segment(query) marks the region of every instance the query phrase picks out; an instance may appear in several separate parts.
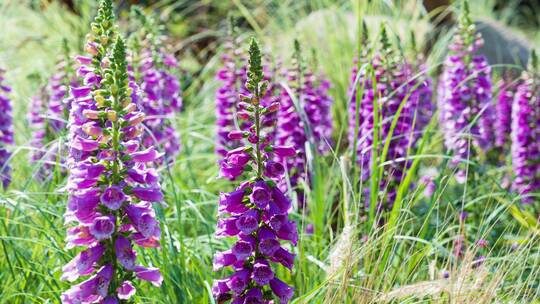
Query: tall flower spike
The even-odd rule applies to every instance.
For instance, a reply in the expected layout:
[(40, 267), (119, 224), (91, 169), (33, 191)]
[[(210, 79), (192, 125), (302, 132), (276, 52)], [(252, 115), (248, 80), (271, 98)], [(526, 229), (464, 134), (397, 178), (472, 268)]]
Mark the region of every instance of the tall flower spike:
[(58, 146), (53, 144), (63, 134), (66, 127), (73, 97), (69, 95), (69, 87), (74, 86), (78, 87), (77, 79), (72, 67), (73, 63), (69, 56), (69, 49), (65, 40), (64, 42), (64, 53), (62, 58), (57, 65), (55, 74), (50, 77), (46, 86), (43, 87), (37, 95), (32, 98), (32, 106), (29, 116), (30, 124), (32, 127), (32, 136), (31, 145), (34, 149), (31, 155), (31, 162), (42, 162), (37, 176), (44, 179), (52, 174), (51, 170), (57, 162), (64, 164), (66, 155), (63, 153), (59, 155)]
[[(358, 88), (363, 88), (365, 84), (364, 82), (366, 78), (366, 72), (360, 70), (362, 65), (366, 64), (369, 60), (369, 55), (370, 51), (369, 44), (369, 35), (366, 23), (363, 19), (362, 24), (362, 29), (361, 38), (359, 41), (358, 56), (354, 59), (351, 73), (350, 84), (348, 91), (348, 95), (351, 101), (348, 108), (349, 116), (348, 140), (350, 145), (353, 146), (356, 138), (358, 137), (358, 128), (361, 123), (359, 120), (361, 116), (357, 114), (357, 102)], [(358, 73), (361, 73), (360, 79)], [(359, 81), (356, 83), (357, 77)], [(358, 112), (362, 112), (359, 108)]]
[[(440, 112), (440, 120), (445, 138), (445, 146), (454, 153), (453, 165), (457, 165), (464, 159), (468, 159), (471, 153), (475, 153), (482, 150), (487, 151), (494, 145), (494, 112), (492, 101), (491, 69), (484, 55), (475, 55), (477, 49), (482, 46), (483, 40), (480, 33), (476, 33), (475, 27), (469, 16), (467, 0), (465, 1), (463, 13), (453, 41), (449, 47), (451, 53), (445, 60), (443, 72), (440, 79), (438, 89), (438, 105)], [(456, 176), (459, 182), (464, 182), (465, 171), (460, 169)]]
[(136, 278), (148, 281), (157, 287), (161, 284), (162, 278), (157, 268), (137, 265), (135, 246), (148, 247), (159, 247), (160, 229), (152, 204), (164, 201), (157, 173), (154, 168), (147, 168), (146, 163), (151, 163), (161, 156), (151, 147), (140, 151), (142, 127), (140, 117), (144, 116), (133, 103), (133, 95), (138, 94), (137, 87), (129, 81), (124, 41), (116, 33), (110, 0), (103, 0), (89, 36), (88, 49), (91, 57), (78, 57), (80, 64), (79, 73), (84, 74), (84, 86), (71, 88), (74, 99), (69, 122), (70, 139), (69, 174), (67, 187), (69, 194), (65, 221), (68, 226), (67, 248), (83, 247), (82, 251), (70, 262), (63, 267), (63, 279), (73, 282), (84, 276), (93, 275), (88, 279), (73, 286), (61, 295), (62, 303), (68, 304), (81, 303), (118, 303), (129, 298), (136, 292), (131, 281)]
[(430, 122), (435, 111), (433, 101), (433, 80), (428, 73), (429, 67), (426, 62), (425, 58), (422, 53), (418, 51), (415, 34), (411, 30), (411, 51), (412, 53), (410, 57), (412, 63), (411, 64), (412, 76), (417, 77), (411, 81), (410, 85), (416, 90), (416, 94), (411, 95), (412, 98), (419, 98), (417, 102), (418, 106), (416, 113), (415, 130), (415, 137), (422, 137), (425, 128)]
[[(417, 120), (429, 100), (424, 100), (420, 95), (427, 89), (425, 83), (414, 80), (411, 67), (402, 56), (396, 56), (385, 32), (384, 26), (381, 33), (380, 47), (370, 60), (367, 55), (362, 57), (362, 64), (371, 66), (373, 76), (365, 69), (359, 71), (360, 75), (353, 74), (353, 80), (360, 79), (349, 91), (352, 95), (350, 108), (349, 129), (349, 135), (351, 147), (356, 154), (361, 173), (360, 180), (365, 183), (371, 176), (371, 164), (375, 161), (380, 162), (384, 147), (389, 139), (387, 154), (384, 160), (390, 163), (384, 167), (380, 182), (379, 189), (385, 189), (384, 193), (378, 200), (377, 210), (391, 207), (395, 199), (397, 187), (401, 182), (405, 171), (411, 164), (406, 159), (410, 150), (414, 148), (421, 131)], [(401, 106), (401, 111), (393, 130), (391, 130), (394, 118)], [(379, 139), (379, 146), (373, 147), (375, 134)], [(374, 103), (378, 105), (377, 117), (374, 116)], [(356, 95), (360, 95), (360, 100), (356, 102)], [(374, 150), (379, 159), (374, 159)], [(365, 194), (369, 198), (368, 188)], [(378, 124), (375, 129), (375, 118)]]
[[(292, 93), (283, 86), (281, 92), (281, 107), (278, 113), (278, 122), (275, 142), (279, 145), (292, 145), (298, 152), (298, 156), (294, 158), (279, 159), (278, 161), (286, 165), (292, 187), (296, 187), (301, 180), (310, 181), (305, 171), (306, 163), (306, 145), (310, 144), (316, 152), (323, 154), (329, 151), (329, 145), (332, 133), (332, 121), (331, 106), (333, 101), (328, 92), (331, 83), (321, 74), (317, 75), (303, 66), (299, 42), (295, 39), (295, 52), (293, 62), (294, 67), (284, 71), (288, 82), (292, 88)], [(303, 203), (303, 193), (297, 188), (299, 202)], [(296, 106), (294, 100), (298, 102)]]
[(522, 203), (531, 204), (539, 200), (529, 195), (540, 191), (540, 166), (538, 162), (540, 158), (540, 132), (538, 126), (540, 122), (540, 72), (535, 51), (532, 52), (529, 69), (523, 72), (521, 78), (521, 82), (517, 89), (514, 100), (512, 110), (512, 128), (511, 132), (512, 142), (511, 146), (512, 158), (512, 165), (515, 176), (513, 188), (522, 198)]
[(11, 92), (11, 88), (4, 83), (5, 80), (4, 75), (6, 71), (0, 67), (0, 181), (2, 184), (3, 189), (7, 189), (11, 181), (11, 168), (8, 161), (11, 157), (11, 153), (6, 146), (14, 144), (12, 114), (12, 107), (9, 95)]
[(159, 26), (153, 16), (146, 16), (139, 7), (133, 9), (134, 20), (138, 20), (138, 31), (134, 32), (131, 38), (135, 45), (131, 48), (135, 51), (130, 61), (134, 79), (140, 84), (143, 92), (143, 97), (136, 100), (136, 102), (146, 115), (143, 124), (145, 128), (142, 138), (142, 143), (144, 147), (155, 146), (164, 152), (167, 160), (172, 161), (180, 151), (180, 137), (174, 125), (175, 115), (182, 110), (182, 102), (180, 82), (174, 73), (179, 67), (175, 56), (167, 51), (163, 43), (164, 39)]
[(512, 121), (511, 117), (513, 101), (519, 82), (511, 78), (510, 75), (504, 75), (497, 85), (499, 91), (495, 108), (496, 116), (494, 132), (495, 130), (495, 146), (506, 151), (510, 144), (511, 123)]
[(224, 303), (230, 300), (234, 303), (269, 303), (273, 300), (277, 300), (281, 303), (288, 303), (295, 290), (277, 278), (274, 263), (279, 263), (292, 270), (295, 255), (282, 242), (287, 241), (296, 246), (298, 237), (296, 223), (289, 220), (288, 215), (291, 208), (291, 202), (277, 186), (283, 177), (282, 172), (275, 173), (269, 165), (275, 157), (295, 156), (295, 149), (290, 146), (271, 146), (267, 137), (272, 133), (271, 128), (263, 129), (263, 122), (266, 116), (271, 115), (278, 109), (261, 105), (260, 98), (266, 94), (267, 82), (263, 81), (264, 77), (260, 51), (257, 42), (253, 39), (250, 46), (250, 55), (248, 75), (246, 86), (249, 90), (249, 95), (239, 96), (245, 104), (243, 107), (252, 124), (248, 131), (238, 134), (232, 131), (230, 137), (239, 139), (244, 145), (228, 152), (226, 158), (221, 164), (221, 171), (234, 172), (236, 176), (249, 175), (245, 182), (241, 183), (235, 191), (220, 194), (216, 237), (235, 237), (237, 241), (230, 250), (216, 253), (214, 260), (214, 271), (229, 266), (235, 271), (226, 278), (214, 281), (213, 293), (217, 303)]

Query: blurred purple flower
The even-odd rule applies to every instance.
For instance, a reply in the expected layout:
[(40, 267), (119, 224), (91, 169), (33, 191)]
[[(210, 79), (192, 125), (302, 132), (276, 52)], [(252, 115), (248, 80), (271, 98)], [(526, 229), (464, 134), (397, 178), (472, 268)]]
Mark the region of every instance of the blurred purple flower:
[(4, 83), (5, 80), (4, 75), (6, 71), (0, 67), (0, 182), (2, 183), (3, 189), (7, 189), (11, 181), (11, 168), (8, 161), (11, 156), (11, 152), (8, 151), (7, 146), (14, 144), (12, 113), (12, 107), (9, 95), (11, 92), (11, 88)]

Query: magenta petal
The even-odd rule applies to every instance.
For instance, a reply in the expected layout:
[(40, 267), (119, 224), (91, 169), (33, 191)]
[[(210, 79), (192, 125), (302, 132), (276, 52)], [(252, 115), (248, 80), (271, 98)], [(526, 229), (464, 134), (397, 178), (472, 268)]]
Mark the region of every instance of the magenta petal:
[(101, 203), (111, 210), (118, 210), (127, 199), (127, 197), (123, 192), (121, 188), (117, 186), (111, 186), (105, 190), (101, 196)]
[(119, 299), (122, 300), (126, 300), (130, 298), (135, 294), (136, 290), (135, 288), (130, 281), (124, 281), (117, 289), (117, 294)]
[(91, 139), (86, 139), (79, 136), (77, 136), (71, 144), (73, 148), (74, 148), (78, 150), (87, 152), (96, 151), (99, 147), (99, 142), (96, 141)]
[(132, 153), (131, 156), (133, 161), (138, 162), (153, 162), (164, 154), (157, 153), (153, 146), (143, 151), (141, 151)]
[(84, 86), (82, 87), (72, 87), (71, 90), (72, 93), (75, 98), (79, 98), (88, 96), (91, 92), (92, 89), (90, 87)]
[(253, 267), (252, 277), (255, 282), (259, 285), (261, 286), (266, 285), (274, 278), (274, 274), (268, 263), (264, 260), (260, 260), (256, 261)]
[(61, 278), (63, 280), (67, 280), (71, 282), (75, 281), (79, 276), (89, 275), (94, 270), (93, 267), (96, 262), (101, 258), (105, 250), (104, 246), (100, 244), (97, 245), (79, 253), (76, 257), (63, 267), (63, 274)]
[(102, 304), (118, 304), (118, 300), (114, 297), (113, 296), (109, 296), (105, 298), (101, 303)]
[(277, 156), (282, 157), (288, 157), (295, 156), (296, 154), (296, 149), (292, 146), (278, 146), (274, 147), (273, 151)]
[(162, 202), (163, 200), (163, 195), (160, 188), (158, 187), (150, 188), (136, 187), (132, 189), (133, 194), (138, 198), (143, 201), (154, 202)]
[(102, 216), (94, 219), (94, 220), (90, 227), (90, 233), (98, 240), (104, 240), (110, 238), (114, 231), (115, 225), (115, 224), (112, 217), (110, 216)]
[(290, 300), (292, 297), (294, 293), (294, 288), (288, 285), (277, 278), (275, 278), (270, 281), (270, 287), (276, 296), (280, 299), (280, 303), (287, 304)]
[(157, 287), (161, 286), (163, 279), (162, 275), (161, 274), (157, 268), (146, 268), (142, 266), (136, 266), (134, 270), (136, 275), (139, 279), (147, 281), (151, 283), (155, 286)]
[(115, 243), (115, 249), (116, 257), (120, 264), (124, 267), (129, 270), (133, 269), (135, 267), (136, 253), (133, 249), (130, 241), (126, 238), (122, 236), (118, 236)]

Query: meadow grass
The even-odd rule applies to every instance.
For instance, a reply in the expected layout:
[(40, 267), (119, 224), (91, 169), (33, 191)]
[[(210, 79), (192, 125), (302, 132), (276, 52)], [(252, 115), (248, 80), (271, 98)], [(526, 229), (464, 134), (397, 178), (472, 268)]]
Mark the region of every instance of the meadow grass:
[[(469, 174), (466, 185), (457, 184), (454, 179), (455, 169), (447, 165), (450, 157), (443, 147), (438, 122), (435, 117), (406, 161), (412, 162), (399, 187), (397, 200), (382, 226), (373, 212), (367, 216), (361, 214), (365, 200), (377, 201), (379, 174), (373, 174), (371, 197), (365, 197), (364, 186), (357, 182), (361, 170), (355, 164), (353, 155), (345, 143), (348, 113), (350, 72), (358, 44), (358, 20), (365, 19), (375, 40), (380, 23), (386, 23), (404, 47), (411, 29), (423, 34), (429, 30), (426, 16), (419, 13), (418, 7), (394, 4), (390, 1), (359, 2), (355, 1), (259, 1), (260, 6), (255, 12), (246, 1), (234, 0), (231, 7), (254, 29), (254, 33), (241, 33), (240, 40), (257, 34), (270, 58), (284, 58), (285, 65), (291, 57), (293, 40), (300, 39), (306, 57), (311, 55), (333, 84), (334, 145), (329, 156), (323, 157), (310, 150), (307, 165), (313, 181), (304, 191), (310, 211), (296, 209), (292, 216), (299, 223), (300, 235), (293, 275), (278, 269), (280, 277), (296, 286), (294, 303), (505, 303), (538, 302), (540, 295), (539, 227), (531, 213), (520, 208), (519, 197), (508, 191), (504, 181), (510, 173), (508, 158), (502, 164), (489, 164), (481, 158), (463, 160)], [(35, 178), (39, 165), (28, 162), (30, 131), (27, 121), (29, 99), (51, 74), (65, 37), (73, 50), (79, 50), (92, 14), (92, 7), (81, 4), (82, 16), (76, 16), (54, 3), (41, 9), (32, 1), (7, 1), (0, 2), (0, 28), (9, 29), (0, 31), (0, 65), (8, 69), (7, 77), (14, 90), (13, 101), (17, 144), (12, 158), (13, 180), (11, 188), (0, 195), (0, 303), (60, 303), (60, 293), (68, 288), (68, 284), (60, 280), (62, 266), (71, 259), (73, 252), (65, 251), (63, 216), (67, 198), (62, 168), (57, 167), (53, 179), (42, 182)], [(174, 121), (182, 137), (182, 152), (171, 166), (160, 169), (168, 208), (158, 208), (157, 213), (162, 223), (162, 250), (139, 251), (139, 256), (146, 264), (160, 267), (164, 276), (162, 288), (154, 288), (145, 283), (137, 283), (136, 303), (214, 303), (211, 294), (212, 280), (221, 276), (211, 270), (213, 253), (230, 247), (230, 241), (214, 238), (218, 192), (232, 190), (230, 184), (217, 178), (217, 158), (214, 154), (214, 95), (218, 84), (213, 75), (220, 64), (217, 55), (197, 68), (197, 74), (184, 89), (185, 110)], [(430, 197), (423, 194), (424, 186), (418, 180), (431, 169), (436, 191)], [(428, 59), (434, 75), (444, 52), (442, 41)], [(378, 173), (386, 165), (385, 150), (383, 146), (381, 158), (371, 166)], [(453, 252), (459, 238), (464, 238), (462, 258), (457, 259)], [(472, 7), (480, 13), (488, 15), (490, 1)], [(193, 70), (193, 58), (179, 58), (185, 70)], [(488, 248), (477, 247), (474, 240), (490, 239)], [(158, 1), (154, 7), (167, 9), (168, 1)], [(470, 217), (461, 221), (459, 212), (467, 209)], [(65, 148), (66, 140), (62, 136), (54, 145)], [(314, 223), (314, 233), (307, 234), (304, 227)], [(215, 28), (215, 35), (224, 37), (227, 31)], [(478, 263), (478, 256), (485, 256), (485, 261)], [(382, 145), (382, 138), (375, 145)]]

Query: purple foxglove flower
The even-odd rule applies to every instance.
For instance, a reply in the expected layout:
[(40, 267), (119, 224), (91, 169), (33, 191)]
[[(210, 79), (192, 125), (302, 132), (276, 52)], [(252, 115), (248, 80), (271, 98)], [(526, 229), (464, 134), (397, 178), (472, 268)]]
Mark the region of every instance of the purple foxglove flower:
[(246, 292), (246, 293), (243, 297), (243, 303), (248, 303), (263, 304), (264, 302), (263, 298), (263, 294), (260, 288), (256, 287), (254, 287)]
[(107, 297), (107, 290), (113, 275), (113, 269), (111, 265), (105, 265), (92, 277), (85, 281), (79, 284), (74, 286), (70, 289), (62, 294), (62, 303), (74, 304), (81, 303), (93, 303)]
[[(387, 189), (376, 199), (380, 202), (375, 210), (390, 209), (394, 202), (396, 191), (402, 180), (405, 171), (412, 163), (406, 160), (410, 151), (415, 148), (416, 143), (429, 119), (432, 111), (430, 80), (425, 74), (425, 67), (418, 68), (420, 76), (416, 78), (411, 65), (401, 56), (395, 56), (392, 47), (388, 42), (385, 29), (381, 36), (381, 46), (376, 50), (372, 58), (368, 58), (366, 51), (357, 61), (353, 70), (352, 83), (349, 92), (351, 103), (349, 107), (349, 129), (348, 133), (349, 143), (355, 154), (356, 161), (360, 168), (360, 181), (366, 183), (372, 174), (371, 169), (373, 161), (390, 163), (384, 167), (383, 177), (380, 181), (379, 189)], [(373, 147), (375, 134), (379, 140), (379, 146)], [(374, 104), (378, 105), (377, 117), (374, 117)], [(388, 146), (387, 153), (382, 160), (384, 146)], [(369, 188), (367, 185), (364, 197), (369, 198)], [(376, 118), (378, 122), (377, 129), (374, 123)], [(391, 126), (396, 119), (394, 130)], [(365, 205), (369, 209), (368, 198)], [(379, 159), (374, 159), (375, 154)]]
[(232, 296), (228, 293), (232, 290), (227, 286), (227, 279), (222, 279), (224, 280), (215, 280), (213, 284), (212, 291), (212, 293), (217, 302), (220, 303), (224, 302), (232, 298)]
[(236, 149), (229, 151), (224, 159), (220, 161), (220, 177), (227, 178), (231, 180), (235, 180), (238, 177), (244, 172), (245, 166), (250, 160), (251, 156), (246, 152), (244, 146)]
[(136, 253), (133, 249), (131, 244), (129, 240), (123, 236), (119, 236), (116, 240), (115, 245), (115, 249), (116, 257), (120, 264), (127, 269), (130, 270), (134, 268), (136, 260)]
[(71, 282), (75, 281), (78, 277), (87, 275), (91, 274), (94, 270), (94, 264), (100, 260), (105, 250), (104, 246), (100, 244), (83, 251), (62, 268), (63, 272), (61, 279), (63, 280), (67, 280)]
[(238, 186), (234, 192), (220, 193), (216, 237), (238, 237), (231, 249), (216, 253), (214, 260), (214, 271), (227, 267), (233, 268), (236, 272), (227, 278), (215, 281), (212, 291), (215, 298), (219, 303), (230, 300), (234, 303), (266, 303), (268, 299), (263, 299), (263, 294), (271, 293), (269, 284), (275, 278), (274, 263), (280, 263), (292, 270), (295, 256), (281, 247), (281, 241), (289, 241), (295, 245), (298, 238), (296, 223), (288, 220), (288, 214), (291, 208), (291, 202), (276, 185), (281, 182), (283, 168), (273, 161), (279, 156), (295, 155), (296, 151), (294, 147), (270, 146), (275, 134), (271, 127), (276, 123), (264, 124), (265, 119), (275, 120), (265, 110), (267, 106), (260, 102), (265, 90), (260, 90), (264, 76), (257, 44), (253, 40), (250, 50), (251, 57), (248, 78), (245, 87), (254, 94), (242, 96), (245, 104), (239, 103), (242, 109), (249, 112), (247, 116), (253, 121), (245, 121), (248, 128), (243, 130), (249, 135), (240, 139), (239, 147), (226, 152), (225, 158), (220, 161), (221, 176), (233, 180), (245, 173), (254, 175)]
[(112, 210), (118, 210), (122, 205), (128, 199), (127, 195), (125, 195), (120, 187), (116, 186), (111, 186), (104, 190), (104, 191), (100, 198), (101, 203), (108, 208)]
[(127, 300), (129, 299), (135, 294), (136, 290), (135, 288), (130, 281), (124, 281), (117, 289), (117, 291), (118, 299), (123, 300)]
[(272, 261), (280, 263), (284, 266), (292, 270), (292, 268), (294, 264), (294, 259), (295, 255), (282, 248), (278, 248), (271, 257)]
[(95, 151), (99, 149), (99, 142), (93, 139), (87, 139), (79, 137), (74, 141), (72, 143), (72, 148), (85, 152), (90, 152)]
[(246, 269), (241, 269), (237, 271), (233, 274), (233, 275), (229, 277), (226, 283), (228, 288), (236, 294), (233, 296), (237, 296), (243, 292), (247, 286), (249, 282), (251, 275), (251, 271)]
[(87, 246), (89, 247), (95, 245), (97, 242), (95, 238), (91, 235), (88, 227), (80, 226), (78, 227), (74, 227), (68, 230), (66, 241), (66, 249), (70, 249), (74, 247), (81, 246)]
[(296, 148), (292, 146), (275, 146), (273, 149), (273, 153), (274, 153), (279, 157), (283, 157), (283, 158), (287, 157), (291, 157), (296, 155)]
[(495, 146), (501, 148), (509, 146), (511, 129), (512, 115), (512, 106), (514, 98), (519, 82), (517, 81), (513, 81), (506, 77), (499, 82), (497, 86), (500, 90), (498, 96), (496, 106), (496, 117), (494, 130), (495, 132)]
[(160, 188), (156, 187), (150, 188), (137, 187), (132, 189), (133, 194), (139, 199), (143, 201), (155, 202), (159, 202), (163, 201), (163, 195)]
[(274, 278), (274, 274), (267, 261), (263, 260), (258, 260), (253, 264), (252, 279), (259, 285), (266, 285)]
[(152, 284), (157, 287), (161, 286), (163, 279), (159, 270), (160, 269), (154, 268), (146, 268), (142, 266), (138, 266), (134, 268), (135, 274), (139, 279), (141, 279), (149, 282)]
[(11, 180), (11, 168), (8, 162), (12, 154), (7, 150), (6, 146), (14, 143), (13, 135), (12, 112), (12, 108), (11, 101), (8, 95), (11, 93), (11, 88), (4, 84), (4, 76), (5, 70), (0, 67), (0, 181), (5, 190), (9, 185)]
[[(143, 123), (146, 131), (142, 134), (142, 144), (146, 147), (154, 146), (165, 153), (165, 160), (172, 161), (180, 151), (180, 137), (174, 126), (175, 115), (182, 110), (182, 102), (180, 81), (173, 71), (178, 71), (178, 63), (175, 57), (164, 49), (163, 36), (155, 35), (156, 24), (152, 29), (148, 29), (149, 23), (140, 25), (141, 49), (135, 50), (139, 56), (130, 57), (131, 71), (131, 78), (139, 82), (143, 96), (133, 99), (146, 115)], [(160, 159), (158, 163), (164, 161)]]
[(258, 228), (259, 224), (259, 215), (257, 211), (252, 209), (250, 209), (244, 213), (238, 218), (236, 222), (236, 226), (240, 231), (241, 232), (247, 235), (251, 234), (254, 231)]
[(72, 87), (71, 89), (72, 95), (73, 93), (74, 98), (78, 99), (89, 96), (92, 91), (92, 88), (88, 86), (83, 86), (81, 87)]
[(245, 240), (240, 240), (235, 244), (231, 250), (231, 251), (235, 256), (237, 261), (238, 260), (244, 260), (248, 257), (251, 256), (254, 251), (255, 241), (251, 236), (250, 238), (249, 238)]
[(270, 202), (271, 196), (270, 190), (266, 183), (262, 181), (259, 181), (254, 184), (250, 198), (251, 202), (261, 209), (265, 209), (269, 202)]
[(521, 82), (516, 91), (512, 109), (511, 143), (512, 165), (515, 177), (512, 187), (521, 197), (521, 202), (525, 204), (531, 204), (538, 201), (536, 198), (529, 195), (540, 191), (540, 165), (537, 163), (540, 158), (540, 148), (539, 144), (540, 136), (537, 130), (540, 119), (540, 114), (538, 110), (540, 107), (540, 73), (536, 54), (532, 52), (530, 68), (522, 73)]
[(244, 212), (248, 210), (248, 207), (243, 203), (244, 195), (245, 197), (244, 189), (240, 189), (235, 191), (227, 193), (220, 193), (219, 207), (218, 212), (222, 213), (226, 212), (232, 214), (239, 214)]
[[(293, 86), (292, 91), (284, 87), (281, 91), (281, 107), (278, 113), (278, 118), (276, 138), (276, 144), (283, 146), (291, 145), (296, 151), (279, 160), (286, 163), (290, 183), (293, 188), (299, 186), (301, 179), (309, 183), (309, 176), (306, 176), (306, 145), (309, 144), (313, 149), (312, 153), (327, 154), (332, 134), (332, 116), (331, 108), (333, 101), (328, 92), (331, 85), (323, 74), (317, 75), (309, 71), (305, 71), (300, 55), (299, 44), (295, 55), (296, 67), (284, 72), (290, 85)], [(296, 189), (299, 199), (304, 197), (302, 189)], [(279, 155), (281, 151), (274, 151)], [(297, 157), (290, 157), (297, 153)], [(297, 100), (296, 106), (293, 100)], [(301, 206), (304, 200), (300, 200)]]
[(111, 237), (115, 229), (115, 224), (113, 220), (112, 216), (102, 216), (94, 219), (92, 224), (90, 227), (90, 233), (99, 241), (107, 239)]
[(118, 300), (114, 297), (110, 296), (106, 297), (101, 303), (102, 304), (118, 304)]
[[(468, 15), (468, 8), (461, 17), (459, 28), (453, 42), (449, 47), (451, 51), (444, 64), (444, 68), (439, 82), (438, 93), (438, 104), (440, 111), (439, 119), (443, 129), (446, 147), (455, 154), (453, 162), (456, 166), (463, 159), (468, 159), (471, 153), (477, 153), (477, 149), (487, 151), (494, 146), (494, 111), (492, 102), (491, 70), (485, 56), (475, 54), (477, 50), (483, 43), (481, 36), (477, 33), (474, 25)], [(457, 176), (464, 175), (462, 169)], [(473, 123), (477, 117), (477, 122)]]
[(213, 264), (213, 270), (216, 271), (224, 267), (230, 266), (236, 263), (237, 262), (237, 258), (235, 254), (234, 254), (229, 250), (227, 251), (222, 252), (218, 252), (214, 255)]
[(150, 206), (132, 205), (128, 205), (125, 209), (126, 214), (131, 221), (136, 230), (140, 233), (146, 238), (149, 238), (154, 235), (155, 229), (158, 225), (158, 223), (152, 210)]
[[(71, 90), (72, 98), (68, 124), (69, 154), (67, 158), (68, 172), (68, 204), (64, 219), (69, 226), (66, 249), (78, 246), (89, 247), (65, 267), (63, 278), (73, 280), (80, 276), (91, 275), (95, 269), (100, 269), (94, 276), (63, 293), (62, 303), (119, 303), (133, 296), (135, 289), (127, 278), (139, 278), (157, 286), (161, 285), (162, 278), (157, 268), (148, 268), (138, 265), (134, 246), (159, 248), (161, 231), (151, 202), (162, 202), (163, 198), (160, 188), (158, 171), (146, 165), (161, 156), (152, 145), (144, 146), (141, 141), (142, 126), (141, 117), (145, 117), (135, 104), (140, 92), (135, 84), (129, 80), (124, 42), (116, 31), (111, 0), (102, 0), (96, 20), (91, 27), (93, 33), (89, 36), (92, 60), (78, 58), (80, 63), (88, 66), (79, 68), (78, 73), (82, 80)], [(110, 281), (115, 285), (109, 288)]]
[(156, 151), (153, 146), (145, 150), (132, 153), (131, 156), (133, 161), (138, 162), (152, 162), (159, 158), (162, 155)]
[(276, 251), (280, 248), (280, 244), (274, 232), (273, 233), (270, 229), (263, 227), (259, 230), (259, 249), (261, 253), (262, 254), (267, 257), (269, 257), (273, 256)]
[(277, 278), (273, 278), (269, 283), (272, 290), (275, 295), (277, 296), (281, 303), (285, 304), (289, 302), (292, 297), (294, 293), (294, 288), (288, 285)]
[(281, 163), (270, 160), (265, 163), (265, 168), (266, 176), (272, 178), (281, 178), (284, 173), (284, 167)]

